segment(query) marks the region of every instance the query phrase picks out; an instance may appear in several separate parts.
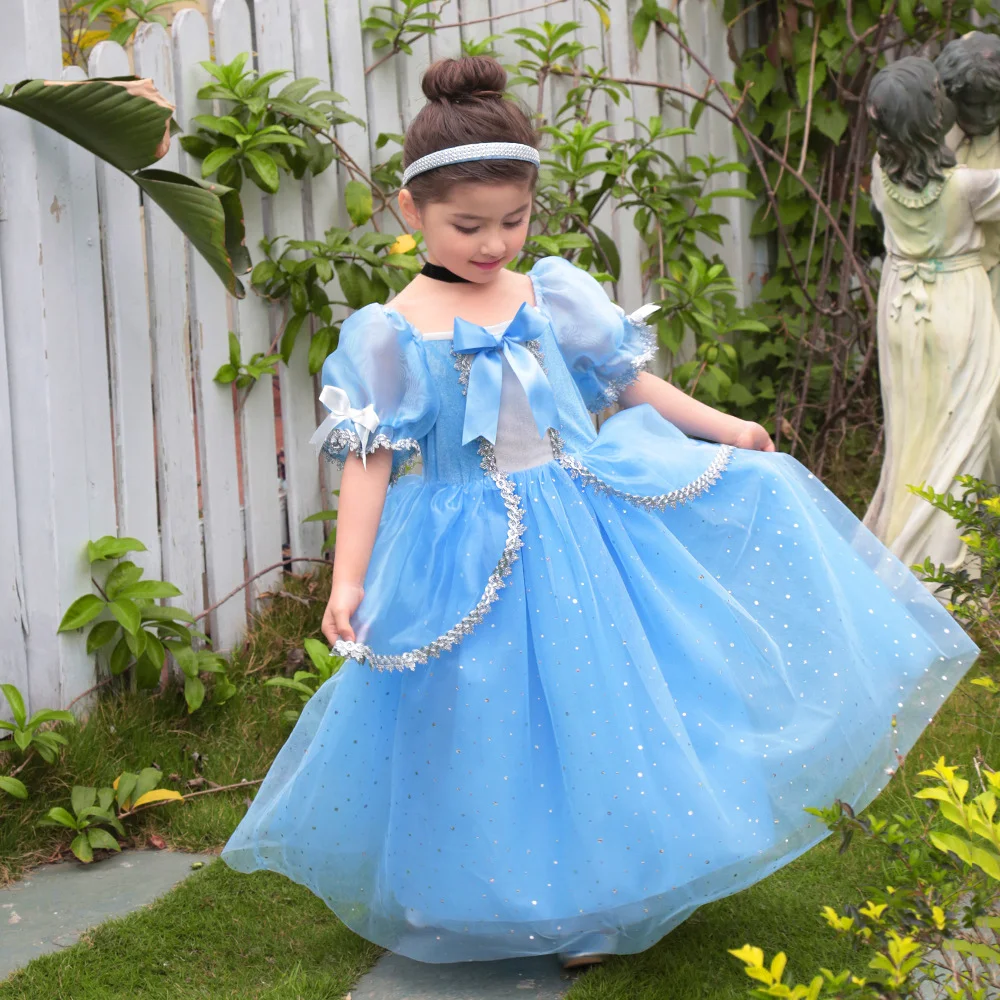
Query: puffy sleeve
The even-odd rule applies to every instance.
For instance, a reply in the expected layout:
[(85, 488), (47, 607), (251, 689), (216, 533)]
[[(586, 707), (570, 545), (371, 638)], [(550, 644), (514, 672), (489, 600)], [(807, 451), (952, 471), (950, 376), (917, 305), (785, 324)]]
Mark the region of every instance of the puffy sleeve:
[(614, 404), (623, 390), (629, 386), (648, 365), (656, 352), (656, 332), (642, 318), (644, 309), (628, 317), (621, 308), (610, 301), (600, 284), (589, 274), (563, 258), (549, 257), (537, 262), (533, 270), (534, 285), (540, 308), (550, 317), (559, 347), (589, 410), (598, 412)]
[(437, 419), (439, 400), (427, 367), (422, 344), (402, 317), (373, 303), (354, 313), (343, 322), (337, 349), (327, 357), (322, 370), (323, 393), (320, 398), (329, 413), (313, 437), (313, 442), (326, 457), (342, 467), (348, 454), (367, 455), (381, 447), (393, 450), (393, 481), (419, 450), (419, 441), (427, 435)]

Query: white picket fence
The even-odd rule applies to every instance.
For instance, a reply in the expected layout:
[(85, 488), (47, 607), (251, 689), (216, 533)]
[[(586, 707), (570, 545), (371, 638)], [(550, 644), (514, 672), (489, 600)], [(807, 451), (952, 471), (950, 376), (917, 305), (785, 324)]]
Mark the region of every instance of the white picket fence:
[[(292, 365), (279, 373), (285, 480), (279, 482), (273, 395), (265, 379), (236, 411), (231, 392), (211, 380), (226, 355), (226, 331), (236, 332), (245, 357), (270, 345), (281, 318), (253, 293), (237, 303), (156, 206), (141, 207), (138, 190), (126, 177), (39, 125), (9, 111), (0, 111), (0, 568), (0, 679), (20, 686), (33, 710), (66, 705), (96, 679), (80, 635), (55, 632), (66, 607), (90, 587), (85, 541), (107, 534), (135, 535), (149, 547), (138, 559), (150, 576), (170, 580), (184, 592), (179, 602), (194, 610), (213, 604), (251, 574), (282, 559), (283, 535), (293, 556), (319, 556), (322, 527), (302, 519), (329, 504), (330, 482), (307, 441), (317, 421), (315, 385), (305, 370), (306, 338), (300, 338)], [(444, 7), (444, 22), (475, 22), (448, 28), (366, 75), (376, 56), (360, 26), (372, 0), (234, 0), (216, 0), (207, 19), (194, 9), (178, 13), (170, 31), (145, 25), (135, 37), (132, 68), (122, 47), (104, 42), (91, 54), (90, 76), (149, 76), (176, 106), (181, 127), (206, 108), (195, 95), (207, 75), (198, 62), (253, 51), (259, 70), (292, 69), (340, 92), (369, 127), (343, 126), (338, 138), (365, 169), (386, 153), (374, 147), (379, 132), (401, 132), (420, 105), (419, 76), (433, 58), (460, 54), (461, 40), (548, 20), (578, 20), (589, 63), (605, 62), (613, 75), (703, 85), (702, 72), (683, 63), (669, 42), (635, 55), (624, 0), (614, 0), (610, 31), (584, 0), (571, 0), (539, 10), (538, 0), (451, 0)], [(331, 169), (304, 189), (287, 182), (277, 197), (261, 197), (250, 184), (243, 189), (248, 244), (256, 260), (263, 235), (316, 236), (343, 218), (338, 170)], [(0, 82), (61, 77), (59, 0), (5, 0), (0, 47)], [(732, 78), (721, 14), (710, 0), (682, 0), (682, 12), (689, 37), (716, 75)], [(743, 286), (750, 288), (762, 268), (755, 258), (746, 203), (732, 200), (732, 228), (723, 255)], [(626, 216), (609, 214), (603, 223), (618, 241), (624, 263), (618, 298), (629, 308), (642, 302), (637, 238)], [(728, 125), (705, 116), (697, 136), (675, 141), (672, 151), (736, 156)], [(207, 625), (218, 649), (232, 648), (245, 628), (248, 602), (236, 597), (212, 613)], [(634, 105), (598, 107), (626, 135), (631, 114), (643, 118), (662, 110), (657, 92), (635, 87)], [(196, 173), (176, 142), (160, 166)], [(565, 92), (566, 80), (552, 79), (546, 109)], [(258, 581), (253, 594), (274, 585), (274, 572)], [(665, 118), (681, 124), (684, 115), (664, 105)], [(501, 54), (516, 59), (518, 50), (505, 38)]]

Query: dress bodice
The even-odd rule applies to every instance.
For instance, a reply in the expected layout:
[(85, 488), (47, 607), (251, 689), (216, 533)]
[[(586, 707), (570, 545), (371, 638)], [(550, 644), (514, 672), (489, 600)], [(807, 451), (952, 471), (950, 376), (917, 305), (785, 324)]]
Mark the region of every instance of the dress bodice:
[[(522, 470), (544, 464), (553, 458), (552, 442), (549, 437), (540, 435), (525, 391), (505, 357), (502, 361), (502, 388), (494, 455), (497, 468), (504, 472)], [(442, 344), (454, 359), (452, 330), (421, 334), (426, 348), (435, 352), (441, 349), (430, 345)], [(509, 325), (509, 321), (485, 326), (486, 331), (499, 337)], [(444, 386), (445, 395), (450, 395), (450, 387)]]
[[(326, 456), (340, 462), (350, 450), (360, 454), (384, 446), (394, 451), (394, 479), (419, 449), (424, 479), (463, 483), (481, 480), (487, 455), (493, 467), (505, 472), (537, 467), (553, 459), (553, 437), (542, 429), (549, 427), (570, 452), (584, 450), (597, 435), (591, 415), (609, 406), (646, 366), (655, 350), (655, 331), (611, 302), (595, 278), (561, 258), (543, 258), (529, 271), (535, 304), (525, 304), (512, 320), (484, 328), (456, 320), (456, 332), (421, 332), (390, 305), (371, 305), (353, 314), (342, 327), (338, 349), (324, 363), (324, 385), (336, 387), (350, 406), (330, 417), (318, 435)], [(468, 429), (468, 407), (483, 408), (488, 397), (496, 433), (490, 439)], [(489, 370), (492, 397), (477, 388), (476, 365)], [(453, 341), (465, 327), (477, 331), (475, 347)], [(538, 388), (547, 401), (542, 414), (538, 407)]]

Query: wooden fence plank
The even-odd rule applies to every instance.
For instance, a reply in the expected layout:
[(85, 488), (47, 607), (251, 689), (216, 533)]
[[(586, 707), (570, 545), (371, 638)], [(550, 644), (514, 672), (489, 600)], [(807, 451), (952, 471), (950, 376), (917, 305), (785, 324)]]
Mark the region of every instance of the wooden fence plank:
[[(0, 680), (16, 685), (26, 696), (28, 692), (28, 670), (25, 643), (28, 621), (23, 596), (24, 589), (18, 531), (17, 504), (15, 484), (11, 413), (8, 386), (8, 373), (3, 314), (3, 286), (0, 277), (0, 508), (3, 512), (0, 522), (0, 566), (5, 567), (0, 583)], [(0, 220), (6, 220), (3, 179), (0, 175)], [(13, 715), (5, 700), (0, 706), (0, 719), (10, 721)]]
[[(329, 43), (334, 90), (344, 97), (346, 110), (368, 123), (368, 103), (366, 82), (361, 63), (361, 0), (328, 0)], [(371, 162), (371, 148), (368, 138), (368, 129), (350, 122), (337, 128), (337, 138), (362, 170), (369, 173)], [(349, 178), (342, 169), (338, 175), (342, 186)], [(346, 224), (346, 213), (341, 218), (341, 224)]]
[[(112, 435), (108, 396), (100, 387), (107, 386), (109, 378), (102, 279), (101, 245), (94, 155), (71, 142), (68, 146), (72, 238), (72, 259), (75, 272), (76, 310), (79, 337), (80, 385), (87, 388), (82, 393), (87, 475), (87, 497), (91, 539), (117, 533)], [(83, 69), (73, 66), (64, 71), (63, 78), (69, 80), (86, 79)]]
[[(323, 509), (319, 475), (319, 460), (309, 440), (317, 424), (316, 405), (317, 387), (307, 368), (308, 337), (298, 337), (289, 365), (282, 365), (279, 370), (289, 544), (291, 556), (315, 556), (319, 554), (323, 538), (321, 524), (303, 522), (304, 518)], [(262, 72), (280, 69), (295, 70), (295, 56), (292, 36), (290, 0), (254, 0), (258, 62)], [(303, 206), (298, 186), (286, 177), (277, 194), (268, 199), (270, 235), (301, 239), (304, 234)], [(283, 320), (280, 309), (272, 309), (272, 335), (276, 335)]]
[[(241, 444), (244, 515), (248, 571), (252, 576), (282, 559), (282, 533), (273, 399), (271, 380), (265, 377), (243, 400), (239, 412)], [(216, 0), (212, 12), (216, 62), (227, 63), (243, 52), (252, 53), (254, 49), (249, 11), (245, 0)], [(235, 305), (235, 325), (244, 358), (268, 350), (271, 342), (269, 310), (264, 300), (248, 288), (247, 297)], [(262, 199), (256, 187), (247, 181), (241, 194), (245, 217), (247, 245), (255, 262), (261, 259), (260, 241), (264, 236)], [(260, 578), (249, 590), (250, 597), (273, 588), (281, 579), (280, 568)]]
[[(96, 168), (103, 260), (104, 293), (110, 375), (110, 389), (114, 450), (114, 482), (117, 501), (118, 528), (120, 535), (139, 538), (148, 550), (131, 556), (151, 578), (160, 578), (162, 567), (159, 527), (153, 418), (151, 344), (144, 261), (144, 239), (138, 187), (122, 173), (98, 159)], [(91, 77), (125, 76), (131, 72), (127, 53), (114, 42), (101, 42), (90, 53), (88, 68)]]
[[(186, 248), (189, 282), (190, 326), (196, 405), (208, 607), (236, 588), (244, 578), (244, 543), (240, 512), (240, 495), (236, 456), (236, 442), (233, 388), (213, 382), (214, 373), (228, 358), (227, 334), (229, 327), (226, 290), (210, 267), (188, 244)], [(200, 12), (190, 9), (179, 12), (172, 24), (176, 117), (184, 131), (194, 131), (193, 116), (212, 112), (211, 103), (197, 100), (197, 90), (212, 78), (199, 64), (210, 59), (209, 30)], [(223, 604), (208, 619), (215, 649), (229, 650), (239, 642), (246, 627), (246, 602), (242, 595)], [(199, 177), (201, 162), (181, 153), (181, 166), (186, 173)], [(264, 379), (264, 392), (270, 380)]]
[[(435, 31), (429, 38), (430, 58), (434, 61), (445, 58), (459, 58), (461, 54), (461, 28), (457, 27), (442, 27)], [(460, 0), (448, 0), (441, 9), (441, 15), (440, 24), (458, 24), (461, 19)], [(417, 93), (421, 93), (418, 86)]]
[[(329, 39), (334, 32), (328, 31), (326, 0), (293, 0), (292, 11), (293, 44), (297, 76), (316, 77), (324, 89), (333, 87)], [(304, 229), (307, 239), (322, 240), (327, 230), (342, 223), (343, 217), (339, 166), (335, 161), (321, 175), (305, 177), (303, 189)], [(339, 489), (341, 476), (335, 464), (321, 460), (319, 469), (322, 506), (326, 510), (336, 506), (331, 493)], [(338, 283), (335, 278), (326, 288), (331, 298), (340, 298)], [(326, 411), (314, 400), (313, 416), (317, 425)], [(339, 319), (345, 314), (343, 307), (334, 307)], [(320, 387), (314, 382), (315, 390)]]
[[(59, 636), (55, 633), (64, 609), (90, 587), (85, 551), (89, 525), (83, 395), (90, 387), (81, 386), (70, 195), (71, 183), (67, 142), (53, 131), (5, 109), (0, 114), (3, 223), (0, 227), (0, 280), (3, 286), (3, 317), (18, 532), (27, 627), (24, 637), (29, 708), (60, 707), (92, 684), (93, 666), (79, 634)], [(11, 0), (4, 6), (4, 29), (0, 37), (0, 62), (8, 79), (57, 78), (61, 72), (58, 7), (54, 0)]]
[[(146, 252), (152, 339), (154, 401), (163, 570), (164, 576), (181, 590), (183, 597), (176, 599), (187, 607), (198, 608), (204, 599), (204, 564), (199, 513), (198, 480), (187, 307), (184, 240), (178, 228), (159, 207), (145, 199)], [(173, 102), (173, 73), (169, 39), (162, 25), (147, 23), (140, 26), (135, 35), (134, 58), (137, 75), (152, 78), (161, 95)], [(158, 164), (161, 169), (178, 170), (179, 146), (176, 142)]]

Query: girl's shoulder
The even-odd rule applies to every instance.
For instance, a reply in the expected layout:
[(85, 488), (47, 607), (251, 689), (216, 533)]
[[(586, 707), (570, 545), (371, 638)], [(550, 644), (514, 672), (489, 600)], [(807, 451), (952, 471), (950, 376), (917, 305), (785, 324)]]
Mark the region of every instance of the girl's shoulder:
[(341, 323), (340, 340), (358, 338), (377, 338), (381, 337), (393, 339), (408, 338), (418, 339), (412, 325), (389, 304), (371, 303), (353, 312)]

